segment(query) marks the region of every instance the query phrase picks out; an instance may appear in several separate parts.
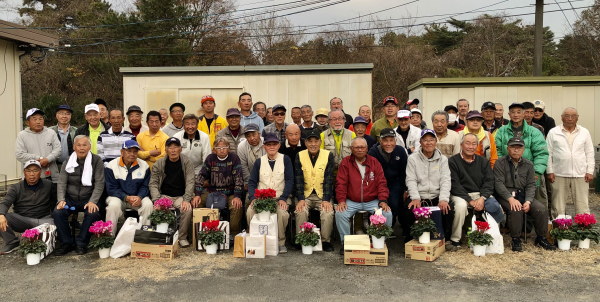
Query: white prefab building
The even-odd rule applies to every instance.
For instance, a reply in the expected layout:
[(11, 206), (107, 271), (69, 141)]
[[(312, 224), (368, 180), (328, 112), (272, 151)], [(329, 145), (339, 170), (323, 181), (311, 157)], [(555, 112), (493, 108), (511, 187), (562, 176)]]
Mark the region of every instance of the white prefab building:
[(253, 102), (263, 101), (269, 107), (281, 103), (288, 109), (287, 122), (292, 121), (289, 115), (291, 107), (309, 104), (315, 110), (322, 107), (329, 109), (329, 100), (334, 97), (343, 99), (344, 111), (353, 116), (357, 115), (359, 107), (364, 104), (371, 105), (373, 64), (364, 64), (295, 65), (226, 66), (202, 67), (121, 67), (120, 70), (123, 74), (124, 108), (134, 104), (140, 106), (145, 113), (162, 108), (168, 108), (171, 103), (179, 102), (186, 106), (186, 113), (199, 113), (201, 96), (210, 95), (215, 97), (217, 114), (224, 115), (228, 108), (237, 107), (238, 97), (243, 92), (251, 93)]
[(434, 111), (443, 109), (447, 105), (452, 104), (456, 105), (456, 101), (463, 98), (469, 100), (471, 109), (480, 110), (483, 103), (487, 101), (502, 103), (505, 109), (505, 118), (508, 118), (508, 105), (514, 102), (521, 102), (539, 100), (544, 100), (546, 107), (545, 112), (556, 120), (557, 125), (561, 124), (561, 113), (567, 107), (575, 107), (579, 113), (579, 124), (590, 130), (594, 142), (600, 142), (600, 121), (596, 117), (600, 116), (600, 76), (569, 76), (567, 77), (513, 77), (491, 78), (424, 78), (409, 87), (409, 99), (417, 98), (421, 100), (420, 108), (423, 110), (424, 118), (431, 126), (431, 115)]

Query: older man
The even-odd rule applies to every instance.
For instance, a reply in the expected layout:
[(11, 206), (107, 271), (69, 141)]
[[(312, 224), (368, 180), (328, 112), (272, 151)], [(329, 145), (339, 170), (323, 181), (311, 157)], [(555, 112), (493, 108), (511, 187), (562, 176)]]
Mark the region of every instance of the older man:
[(192, 162), (194, 166), (195, 174), (199, 172), (202, 167), (204, 162), (208, 155), (212, 153), (209, 135), (198, 130), (199, 119), (193, 114), (188, 114), (183, 117), (183, 130), (172, 136), (179, 139), (182, 144), (182, 154), (186, 155)]
[(291, 113), (290, 117), (292, 118), (292, 122), (297, 125), (299, 125), (302, 123), (301, 112), (301, 108), (296, 106), (291, 108)]
[(410, 119), (411, 125), (412, 125), (420, 129), (424, 129), (428, 127), (427, 126), (423, 119), (422, 111), (417, 108), (414, 108), (410, 110), (411, 114), (411, 118)]
[(27, 111), (26, 116), (26, 122), (28, 126), (17, 135), (15, 153), (17, 160), (24, 164), (31, 160), (38, 160), (43, 170), (41, 177), (51, 179), (53, 183), (57, 183), (59, 172), (56, 161), (61, 154), (61, 144), (56, 134), (44, 126), (44, 112), (37, 108), (32, 108)]
[[(11, 185), (5, 197), (0, 203), (0, 236), (2, 237), (4, 245), (0, 248), (0, 255), (7, 254), (18, 248), (19, 244), (19, 239), (14, 233), (15, 231), (21, 233), (27, 229), (32, 228), (44, 223), (54, 224), (51, 214), (52, 209), (56, 203), (56, 194), (51, 181), (45, 179), (41, 179), (42, 166), (37, 160), (29, 160), (24, 165), (23, 175), (24, 179), (15, 184)], [(9, 212), (12, 206), (13, 211)]]
[(351, 149), (350, 147), (352, 139), (356, 137), (355, 133), (344, 128), (345, 118), (343, 111), (336, 109), (329, 112), (329, 129), (321, 133), (321, 148), (329, 151), (333, 153), (336, 161), (336, 168), (344, 157), (351, 155)]
[(162, 108), (157, 111), (160, 113), (161, 117), (161, 131), (165, 126), (166, 128), (166, 121), (167, 121), (169, 116), (168, 111), (166, 108)]
[(337, 97), (333, 97), (330, 101), (330, 109), (331, 111), (338, 110), (342, 111), (344, 114), (345, 121), (344, 128), (348, 128), (352, 122), (353, 119), (351, 115), (345, 113), (343, 109), (343, 102), (341, 98)]
[(498, 122), (500, 125), (504, 125), (508, 124), (509, 120), (505, 118), (504, 117), (504, 105), (501, 103), (495, 103), (496, 110), (495, 114), (495, 118)]
[[(388, 226), (392, 226), (393, 215), (388, 204), (389, 192), (384, 172), (380, 163), (372, 156), (367, 154), (367, 144), (364, 138), (354, 138), (351, 144), (352, 151), (351, 155), (344, 158), (340, 164), (336, 179), (335, 196), (337, 200), (336, 225), (341, 238), (341, 242), (344, 243), (344, 237), (350, 233), (350, 219), (359, 211), (368, 211), (373, 213), (376, 208), (382, 208), (384, 217)], [(339, 252), (343, 255), (343, 246)]]
[[(266, 121), (267, 109), (266, 105), (264, 102), (260, 101), (259, 102), (255, 102), (252, 106), (252, 110), (257, 113), (257, 115), (263, 119), (263, 123), (264, 122)], [(265, 127), (267, 124), (268, 123), (265, 123)]]
[(549, 250), (553, 250), (556, 248), (548, 242), (545, 237), (548, 229), (548, 217), (547, 208), (541, 203), (533, 198), (536, 190), (535, 181), (535, 173), (532, 162), (522, 157), (524, 150), (524, 142), (521, 138), (513, 137), (507, 142), (508, 155), (504, 156), (497, 161), (494, 168), (495, 182), (495, 194), (508, 216), (507, 222), (512, 239), (512, 250), (518, 252), (522, 251), (522, 246), (520, 238), (523, 230), (523, 218), (524, 214), (532, 217), (534, 222), (536, 237), (535, 244)]
[(300, 106), (301, 112), (302, 122), (299, 124), (300, 128), (304, 138), (306, 133), (307, 134), (311, 132), (317, 125), (315, 121), (313, 121), (313, 114), (314, 114), (311, 106), (306, 104), (301, 107)]
[(474, 134), (478, 139), (478, 143), (475, 154), (485, 157), (489, 162), (492, 169), (498, 157), (498, 153), (493, 135), (482, 127), (484, 120), (482, 115), (476, 110), (471, 110), (468, 114), (466, 118), (466, 126), (464, 130), (459, 133), (461, 140), (463, 136), (468, 133)]
[(57, 166), (62, 166), (62, 163), (67, 161), (69, 156), (73, 151), (73, 141), (77, 127), (73, 126), (70, 124), (73, 111), (69, 105), (64, 104), (58, 106), (56, 112), (55, 116), (58, 124), (49, 128), (55, 131), (58, 137), (61, 144), (61, 153), (60, 157), (56, 160)]
[(295, 170), (295, 162), (294, 160), (299, 152), (306, 149), (306, 147), (303, 143), (301, 139), (301, 132), (299, 127), (295, 124), (291, 124), (286, 127), (285, 136), (285, 143), (280, 147), (279, 152), (289, 157)]
[(278, 228), (279, 250), (280, 253), (286, 253), (287, 249), (285, 245), (286, 237), (285, 231), (287, 227), (289, 216), (288, 209), (291, 204), (290, 194), (292, 193), (294, 182), (294, 174), (292, 162), (289, 157), (278, 152), (280, 145), (279, 139), (272, 133), (267, 133), (264, 138), (264, 146), (266, 154), (256, 160), (250, 175), (248, 186), (248, 200), (251, 200), (246, 213), (247, 221), (250, 222), (255, 214), (253, 203), (255, 199), (255, 191), (258, 189), (275, 189), (278, 202), (277, 211)]
[(397, 112), (398, 122), (398, 126), (395, 130), (397, 134), (396, 135), (396, 144), (405, 148), (410, 154), (414, 152), (419, 148), (420, 144), (420, 137), (421, 129), (412, 125), (410, 122), (411, 115), (408, 110), (400, 110)]
[(261, 133), (264, 128), (264, 123), (262, 118), (255, 112), (251, 111), (252, 105), (252, 97), (249, 92), (244, 92), (240, 94), (238, 104), (241, 118), (240, 122), (240, 126), (243, 127), (251, 123), (257, 124)]
[(173, 202), (173, 206), (180, 210), (179, 223), (179, 245), (184, 248), (189, 246), (188, 235), (188, 231), (191, 224), (192, 212), (192, 200), (194, 196), (195, 182), (194, 166), (187, 156), (181, 154), (182, 149), (180, 140), (172, 137), (167, 140), (165, 144), (166, 146), (167, 156), (159, 159), (152, 168), (152, 172), (149, 184), (150, 195), (153, 202), (161, 198), (170, 198)]
[(451, 180), (450, 171), (448, 165), (448, 160), (437, 148), (437, 140), (434, 130), (426, 129), (421, 131), (420, 143), (421, 147), (415, 152), (408, 157), (406, 173), (406, 184), (408, 191), (408, 205), (402, 207), (401, 218), (401, 225), (409, 230), (404, 230), (404, 241), (409, 242), (412, 238), (408, 232), (415, 219), (410, 209), (418, 208), (422, 206), (438, 206), (442, 213), (442, 220), (444, 227), (444, 232), (443, 236), (448, 239), (450, 235), (451, 216), (450, 197)]
[[(89, 229), (93, 222), (101, 219), (99, 211), (98, 203), (104, 189), (105, 180), (104, 171), (104, 165), (100, 157), (90, 152), (91, 148), (91, 141), (87, 136), (79, 135), (74, 138), (74, 151), (67, 162), (63, 164), (60, 174), (57, 189), (57, 198), (58, 202), (56, 208), (52, 213), (57, 229), (59, 241), (61, 242), (61, 248), (54, 253), (60, 255), (64, 255), (76, 248), (77, 254), (83, 254), (87, 253), (87, 248), (90, 238)], [(84, 212), (84, 218), (81, 226), (79, 235), (74, 239), (68, 222), (68, 218), (72, 213)]]
[(398, 125), (397, 117), (397, 113), (399, 109), (398, 102), (397, 98), (392, 96), (388, 96), (383, 99), (382, 103), (383, 107), (383, 112), (384, 116), (373, 123), (370, 135), (377, 139), (379, 136), (380, 131), (386, 128), (390, 128), (395, 129)]
[(351, 127), (355, 133), (356, 137), (360, 137), (364, 138), (367, 142), (369, 151), (374, 145), (378, 142), (374, 139), (374, 138), (367, 134), (366, 131), (369, 125), (369, 121), (367, 120), (362, 116), (356, 116)]
[(124, 142), (131, 140), (135, 140), (136, 138), (132, 133), (123, 130), (124, 116), (122, 111), (118, 109), (112, 109), (109, 114), (109, 119), (111, 126), (108, 130), (103, 131), (98, 138), (97, 147), (98, 155), (102, 158), (105, 163), (107, 163), (120, 156), (121, 156), (121, 150)]
[(475, 212), (480, 212), (485, 211), (491, 214), (495, 221), (499, 223), (503, 222), (505, 218), (500, 205), (496, 199), (492, 196), (494, 192), (494, 175), (491, 167), (487, 159), (476, 154), (478, 146), (478, 138), (475, 134), (469, 133), (463, 136), (461, 144), (461, 153), (453, 156), (448, 161), (452, 179), (451, 196), (452, 202), (454, 206), (454, 218), (452, 226), (452, 233), (451, 240), (453, 246), (458, 247), (461, 240), (462, 230), (469, 207), (473, 208)]
[(323, 245), (323, 250), (329, 252), (333, 251), (333, 247), (331, 243), (331, 235), (333, 227), (333, 218), (334, 214), (333, 203), (333, 186), (334, 182), (333, 171), (335, 164), (335, 160), (333, 155), (330, 151), (320, 149), (320, 132), (316, 129), (306, 135), (305, 142), (307, 149), (300, 152), (295, 156), (295, 163), (296, 195), (298, 201), (295, 208), (296, 224), (296, 230), (300, 232), (300, 227), (304, 222), (308, 221), (310, 209), (318, 209), (320, 213), (321, 227), (321, 233)]
[(433, 130), (434, 130), (438, 140), (437, 144), (437, 148), (441, 151), (443, 155), (449, 158), (450, 157), (460, 152), (460, 136), (457, 132), (453, 131), (448, 131), (448, 113), (444, 111), (438, 110), (432, 114), (432, 118)]
[(285, 138), (286, 128), (289, 124), (285, 122), (286, 107), (280, 104), (276, 104), (272, 109), (274, 118), (274, 122), (264, 128), (262, 132), (263, 137), (267, 133), (273, 133), (279, 138), (281, 146), (285, 145)]
[(170, 137), (173, 137), (177, 133), (183, 130), (183, 119), (185, 112), (185, 106), (181, 103), (176, 102), (170, 105), (169, 110), (170, 115), (172, 119), (172, 123), (169, 124), (162, 128), (162, 131)]
[(240, 159), (241, 164), (244, 183), (244, 188), (246, 191), (248, 187), (248, 183), (250, 176), (250, 171), (253, 169), (254, 163), (257, 159), (265, 155), (265, 150), (263, 147), (263, 143), (261, 135), (260, 136), (258, 125), (254, 124), (249, 124), (241, 131), (245, 138), (246, 139), (239, 144), (237, 154)]
[(523, 109), (524, 117), (524, 121), (529, 125), (541, 131), (544, 135), (545, 138), (547, 133), (544, 128), (540, 125), (534, 122), (533, 123), (535, 105), (533, 103), (529, 102), (523, 102), (524, 110)]
[(494, 134), (496, 130), (502, 126), (501, 122), (500, 122), (495, 119), (496, 109), (496, 105), (492, 102), (484, 102), (481, 107), (481, 114), (483, 118), (483, 122), (482, 127), (491, 134)]
[(465, 127), (465, 125), (459, 123), (458, 120), (458, 109), (456, 106), (452, 105), (448, 105), (444, 107), (444, 111), (448, 113), (448, 129), (453, 131), (458, 132), (462, 131)]
[(84, 135), (89, 137), (91, 142), (91, 151), (93, 154), (97, 154), (97, 144), (98, 138), (102, 132), (108, 128), (100, 118), (100, 110), (98, 105), (93, 103), (85, 106), (84, 110), (85, 114), (86, 123), (82, 126), (77, 129), (76, 135)]
[(139, 217), (139, 222), (143, 225), (149, 225), (148, 218), (153, 209), (153, 204), (149, 197), (149, 184), (151, 173), (150, 169), (147, 163), (137, 158), (140, 147), (138, 143), (134, 140), (129, 140), (122, 143), (121, 150), (121, 156), (114, 159), (107, 164), (105, 170), (105, 177), (106, 189), (108, 196), (106, 200), (106, 221), (113, 221), (113, 236), (116, 232), (116, 228), (119, 217), (122, 217), (124, 209), (132, 209), (137, 210)]
[(595, 166), (594, 147), (590, 133), (587, 129), (577, 124), (579, 115), (576, 109), (572, 107), (568, 107), (563, 112), (561, 116), (563, 124), (551, 129), (548, 135), (547, 139), (549, 155), (547, 172), (549, 180), (552, 185), (552, 201), (553, 215), (557, 215), (566, 214), (566, 204), (569, 199), (575, 203), (575, 213), (590, 213), (588, 202), (589, 188), (589, 184), (592, 180)]
[[(222, 138), (226, 139), (229, 143), (229, 147), (231, 152), (236, 153), (239, 145), (242, 139), (243, 135), (241, 134), (241, 130), (243, 126), (240, 125), (240, 121), (243, 116), (237, 108), (228, 108), (226, 115), (228, 126), (218, 132), (216, 138)], [(261, 129), (260, 125), (258, 129)]]
[(144, 159), (151, 169), (153, 164), (166, 155), (165, 144), (169, 136), (160, 130), (160, 113), (156, 111), (150, 111), (147, 115), (147, 122), (149, 130), (138, 134), (136, 138), (142, 150), (138, 154), (139, 158)]
[[(124, 131), (128, 131), (137, 137), (140, 133), (144, 132), (149, 130), (148, 126), (142, 124), (143, 112), (140, 107), (136, 105), (133, 105), (128, 108), (126, 113), (128, 121), (128, 126), (124, 128)], [(160, 113), (159, 114), (162, 125), (162, 117)]]
[(535, 107), (534, 110), (534, 116), (532, 120), (532, 122), (536, 123), (542, 126), (545, 132), (544, 135), (547, 136), (550, 130), (557, 126), (556, 125), (555, 120), (544, 112), (545, 108), (545, 103), (541, 100), (537, 100), (533, 101)]
[[(371, 116), (372, 112), (370, 107), (366, 105), (362, 105), (359, 109), (359, 111), (357, 117), (360, 117), (365, 120), (366, 124), (366, 128), (363, 133), (369, 136), (373, 125), (372, 118)], [(348, 129), (356, 133), (355, 129), (354, 128), (354, 124), (352, 124)]]
[(325, 108), (320, 108), (316, 110), (315, 117), (316, 123), (315, 127), (321, 131), (322, 132), (328, 129), (329, 127), (328, 120), (329, 110)]
[(109, 128), (111, 125), (109, 120), (109, 116), (108, 105), (106, 101), (100, 98), (97, 98), (94, 102), (94, 104), (98, 105), (99, 109), (99, 116), (101, 121), (105, 126), (105, 128)]
[(206, 95), (201, 98), (201, 106), (204, 113), (203, 115), (199, 117), (198, 130), (199, 130), (209, 135), (210, 141), (210, 148), (212, 148), (215, 139), (218, 132), (228, 127), (228, 123), (226, 119), (218, 115), (214, 112), (215, 108), (215, 100), (213, 96), (209, 95)]
[(456, 106), (458, 109), (458, 118), (459, 116), (458, 122), (461, 124), (466, 125), (466, 117), (469, 111), (470, 105), (468, 100), (464, 99), (459, 99), (456, 104)]

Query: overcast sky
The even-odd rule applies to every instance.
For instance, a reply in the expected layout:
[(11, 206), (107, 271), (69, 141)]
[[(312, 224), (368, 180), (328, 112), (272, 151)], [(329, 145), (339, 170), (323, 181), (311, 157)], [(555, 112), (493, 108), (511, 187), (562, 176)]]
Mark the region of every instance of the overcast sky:
[[(349, 1), (311, 11), (286, 16), (295, 25), (308, 25), (332, 23), (351, 18), (368, 15), (359, 19), (353, 19), (346, 22), (355, 22), (374, 18), (382, 20), (393, 18), (405, 18), (400, 20), (389, 20), (391, 26), (438, 22), (445, 20), (452, 16), (457, 19), (468, 20), (484, 13), (492, 14), (503, 13), (508, 15), (529, 14), (515, 17), (522, 19), (525, 24), (534, 24), (534, 6), (535, 0), (349, 0)], [(582, 9), (577, 8), (593, 5), (594, 0), (546, 0), (544, 20), (544, 25), (549, 26), (558, 39), (571, 31), (570, 24), (574, 23)], [(269, 9), (281, 8), (283, 6), (272, 6), (279, 4), (300, 1), (288, 0), (233, 0), (244, 14), (252, 14), (258, 11), (249, 9), (271, 6)], [(18, 16), (14, 10), (22, 3), (22, 0), (0, 0), (0, 18), (9, 21), (18, 21)], [(131, 9), (133, 0), (109, 0), (117, 10), (124, 10)], [(295, 12), (324, 4), (313, 4), (315, 5), (281, 11), (279, 15)], [(355, 28), (364, 28), (365, 24), (352, 23), (350, 27)], [(336, 3), (344, 0), (321, 0), (325, 3)], [(305, 3), (313, 3), (320, 0), (306, 0)], [(320, 26), (316, 31), (326, 29)], [(550, 12), (562, 9), (564, 12), (564, 16), (562, 11)], [(418, 27), (411, 30), (418, 30), (423, 27)], [(406, 30), (399, 27), (398, 31)], [(388, 9), (396, 6), (401, 6), (392, 9)], [(385, 11), (374, 13), (381, 10)]]

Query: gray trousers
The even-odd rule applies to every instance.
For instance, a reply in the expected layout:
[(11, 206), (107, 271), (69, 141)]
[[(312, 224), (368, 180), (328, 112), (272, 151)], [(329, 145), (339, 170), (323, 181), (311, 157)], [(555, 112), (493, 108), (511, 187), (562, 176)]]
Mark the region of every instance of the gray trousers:
[(20, 242), (14, 231), (21, 233), (28, 229), (36, 227), (42, 224), (47, 223), (54, 224), (54, 220), (50, 214), (40, 219), (32, 218), (24, 216), (14, 213), (7, 213), (5, 216), (7, 220), (8, 224), (6, 231), (0, 233), (5, 245), (16, 243)]
[[(547, 208), (538, 200), (534, 199), (531, 203), (529, 212), (526, 214), (533, 219), (535, 230), (537, 236), (546, 236), (548, 228), (548, 213)], [(524, 211), (511, 211), (509, 200), (499, 199), (500, 204), (508, 215), (508, 220), (507, 222), (512, 238), (517, 238), (521, 236), (524, 228)]]

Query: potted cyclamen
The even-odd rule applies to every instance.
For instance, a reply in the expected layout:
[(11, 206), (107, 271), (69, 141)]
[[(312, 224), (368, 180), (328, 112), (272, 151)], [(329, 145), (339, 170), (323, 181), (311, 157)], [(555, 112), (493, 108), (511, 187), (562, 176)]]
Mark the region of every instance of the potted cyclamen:
[(302, 253), (308, 255), (313, 254), (313, 249), (318, 243), (320, 238), (319, 234), (314, 231), (316, 226), (312, 223), (308, 222), (304, 222), (300, 227), (300, 231), (296, 234), (295, 243), (302, 246)]
[(20, 245), (21, 252), (25, 255), (28, 265), (38, 265), (41, 259), (41, 255), (46, 252), (47, 246), (42, 240), (40, 231), (34, 228), (32, 229), (28, 229), (23, 232), (21, 236), (22, 238)]
[(419, 243), (424, 244), (429, 243), (430, 239), (431, 233), (437, 233), (437, 229), (435, 223), (431, 218), (431, 210), (425, 207), (421, 207), (413, 209), (413, 213), (416, 219), (415, 223), (411, 226), (410, 235), (414, 238), (418, 238)]
[(198, 234), (198, 238), (206, 251), (207, 254), (216, 254), (218, 249), (218, 245), (224, 242), (225, 238), (225, 233), (219, 229), (219, 220), (212, 220), (210, 221), (202, 222), (201, 226), (202, 228)]
[(577, 239), (577, 233), (573, 230), (572, 226), (573, 224), (573, 220), (569, 218), (561, 218), (553, 220), (553, 227), (550, 233), (558, 242), (558, 246), (560, 250), (570, 250), (570, 245), (571, 241)]
[(253, 205), (254, 210), (257, 214), (258, 220), (264, 222), (268, 222), (270, 218), (271, 213), (276, 213), (277, 209), (276, 191), (272, 189), (256, 189), (254, 195), (255, 199)]
[(386, 218), (382, 214), (382, 209), (377, 209), (373, 215), (371, 215), (369, 219), (371, 223), (367, 229), (367, 234), (371, 236), (373, 248), (377, 249), (381, 249), (385, 247), (385, 239), (389, 237), (394, 233), (391, 227), (385, 224)]
[(600, 240), (600, 233), (596, 225), (596, 219), (594, 214), (578, 214), (574, 217), (575, 225), (574, 230), (577, 235), (579, 242), (578, 247), (582, 249), (588, 249), (590, 246), (590, 240), (594, 241), (598, 244)]
[(476, 229), (471, 231), (467, 233), (468, 242), (473, 248), (473, 254), (476, 256), (485, 256), (486, 252), (486, 247), (493, 243), (493, 237), (488, 233), (485, 232), (490, 229), (489, 223), (484, 221), (475, 221)]
[(113, 225), (111, 220), (106, 222), (100, 220), (95, 222), (90, 226), (89, 231), (92, 235), (89, 245), (90, 248), (97, 248), (99, 252), (99, 257), (102, 259), (108, 258), (110, 254), (110, 250), (114, 242), (114, 238), (112, 235), (112, 229)]
[(171, 210), (173, 203), (171, 199), (167, 198), (160, 198), (154, 202), (154, 209), (150, 216), (149, 215), (149, 220), (156, 224), (156, 232), (163, 233), (167, 233), (169, 225), (175, 221), (175, 216)]

